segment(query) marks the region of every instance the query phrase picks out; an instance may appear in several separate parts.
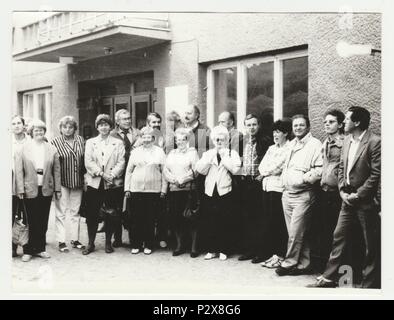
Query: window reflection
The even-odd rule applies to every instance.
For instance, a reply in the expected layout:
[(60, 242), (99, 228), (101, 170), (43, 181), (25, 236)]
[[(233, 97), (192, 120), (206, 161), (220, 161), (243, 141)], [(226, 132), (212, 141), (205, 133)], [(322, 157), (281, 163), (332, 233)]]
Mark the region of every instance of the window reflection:
[(274, 95), (274, 66), (273, 62), (269, 62), (265, 63), (251, 65), (247, 65), (247, 107), (246, 114), (253, 113), (260, 117), (261, 122), (263, 125), (261, 128), (269, 132), (273, 121)]
[(289, 59), (283, 61), (283, 117), (290, 117), (296, 114), (303, 114), (308, 115), (308, 57), (301, 57), (299, 58)]
[(214, 75), (215, 91), (214, 90), (215, 103), (214, 118), (216, 122), (220, 113), (224, 111), (228, 111), (232, 112), (236, 114), (237, 108), (237, 70), (238, 69), (235, 67), (217, 70), (214, 71)]

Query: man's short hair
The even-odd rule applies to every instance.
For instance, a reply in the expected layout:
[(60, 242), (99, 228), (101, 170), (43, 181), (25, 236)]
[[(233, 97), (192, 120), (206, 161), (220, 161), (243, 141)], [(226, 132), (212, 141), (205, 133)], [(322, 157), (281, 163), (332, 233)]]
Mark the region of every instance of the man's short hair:
[(310, 128), (310, 122), (309, 117), (303, 114), (297, 114), (292, 117), (292, 122), (293, 124), (294, 120), (298, 119), (302, 118), (300, 119), (305, 119), (307, 127)]
[(284, 118), (285, 119), (278, 120), (273, 123), (272, 130), (273, 132), (277, 130), (283, 133), (287, 133), (287, 139), (290, 139), (290, 137), (292, 133), (292, 123), (290, 119)]
[[(344, 113), (338, 109), (330, 109), (326, 111), (324, 115), (324, 119), (327, 115), (330, 115), (336, 117), (337, 121), (339, 124), (343, 124), (345, 117)], [(344, 130), (344, 126), (343, 126), (339, 129), (339, 130), (342, 134)]]
[(150, 122), (150, 118), (153, 117), (155, 117), (161, 120), (159, 121), (162, 121), (162, 118), (160, 114), (156, 112), (150, 112), (147, 117), (147, 120), (146, 120), (148, 124)]
[(244, 121), (244, 125), (246, 121), (252, 119), (257, 119), (258, 124), (260, 124), (260, 120), (258, 116), (254, 114), (249, 114), (245, 117)]
[(197, 115), (197, 119), (201, 118), (200, 117), (200, 109), (196, 106), (198, 105), (190, 105), (193, 107), (194, 111)]
[(360, 122), (359, 128), (362, 130), (364, 130), (368, 129), (370, 122), (370, 112), (366, 109), (362, 107), (357, 106), (353, 106), (349, 108), (348, 111), (352, 112), (351, 116), (351, 120), (354, 122)]
[(119, 121), (121, 116), (125, 114), (131, 115), (130, 114), (130, 112), (126, 109), (122, 109), (118, 110), (115, 114), (115, 122), (117, 125)]

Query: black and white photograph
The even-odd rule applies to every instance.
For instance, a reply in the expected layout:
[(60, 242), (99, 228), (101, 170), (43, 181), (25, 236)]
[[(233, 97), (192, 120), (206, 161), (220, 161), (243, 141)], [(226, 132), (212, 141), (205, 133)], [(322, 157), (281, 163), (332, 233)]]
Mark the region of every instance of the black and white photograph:
[(4, 102), (9, 111), (4, 118), (9, 148), (8, 184), (2, 190), (9, 204), (2, 223), (9, 226), (2, 260), (10, 261), (11, 294), (129, 294), (141, 297), (154, 295), (208, 298), (213, 295), (274, 295), (302, 293), (310, 296), (322, 294), (379, 296), (384, 285), (382, 278), (382, 212), (381, 195), (382, 77), (383, 31), (381, 10), (360, 10), (345, 3), (329, 11), (278, 10), (189, 10), (136, 10), (131, 7), (102, 10), (99, 6), (76, 10), (65, 2), (59, 8), (12, 10), (8, 38), (11, 42), (9, 100)]

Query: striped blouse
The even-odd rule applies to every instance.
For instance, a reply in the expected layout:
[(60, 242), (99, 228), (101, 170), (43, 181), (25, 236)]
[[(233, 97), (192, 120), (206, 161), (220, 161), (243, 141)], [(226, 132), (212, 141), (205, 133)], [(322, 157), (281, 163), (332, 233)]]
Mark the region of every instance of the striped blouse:
[(75, 135), (75, 137), (72, 146), (68, 143), (66, 141), (63, 136), (59, 136), (54, 138), (51, 142), (56, 148), (59, 154), (61, 169), (61, 185), (64, 187), (71, 188), (71, 189), (83, 187), (84, 159), (84, 140), (80, 135)]

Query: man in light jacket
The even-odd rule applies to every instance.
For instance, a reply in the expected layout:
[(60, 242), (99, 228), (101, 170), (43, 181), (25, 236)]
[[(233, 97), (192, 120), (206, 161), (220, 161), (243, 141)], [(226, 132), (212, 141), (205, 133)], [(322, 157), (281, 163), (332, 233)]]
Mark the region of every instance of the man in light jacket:
[(316, 200), (316, 195), (314, 189), (314, 184), (321, 179), (323, 162), (321, 150), (323, 145), (318, 139), (314, 138), (310, 132), (310, 123), (307, 116), (301, 114), (293, 116), (292, 121), (293, 132), (295, 137), (290, 143), (288, 156), (287, 156), (282, 174), (282, 182), (284, 186), (282, 201), (286, 224), (288, 230), (289, 236), (288, 246), (286, 256), (280, 267), (276, 269), (276, 273), (280, 276), (291, 275), (300, 275), (310, 272), (310, 247), (307, 239), (313, 206)]

